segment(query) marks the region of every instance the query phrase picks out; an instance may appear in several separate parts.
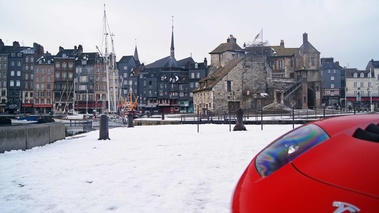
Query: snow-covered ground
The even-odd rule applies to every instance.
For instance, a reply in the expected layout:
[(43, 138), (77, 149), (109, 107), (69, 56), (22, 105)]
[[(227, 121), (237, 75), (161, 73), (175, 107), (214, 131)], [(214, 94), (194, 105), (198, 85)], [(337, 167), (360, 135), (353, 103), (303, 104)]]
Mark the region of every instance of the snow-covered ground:
[(100, 131), (94, 131), (56, 142), (42, 147), (38, 147), (25, 151), (11, 151), (0, 155), (0, 213), (49, 212), (65, 213), (86, 212), (169, 212), (178, 213), (192, 212), (229, 213), (231, 197), (235, 186), (241, 174), (255, 155), (270, 142), (286, 132), (292, 130), (292, 125), (265, 125), (261, 131), (261, 125), (245, 125), (248, 131), (229, 131), (230, 125), (210, 125), (183, 125), (137, 126), (133, 128), (122, 127), (109, 130), (109, 136), (111, 140), (98, 140)]

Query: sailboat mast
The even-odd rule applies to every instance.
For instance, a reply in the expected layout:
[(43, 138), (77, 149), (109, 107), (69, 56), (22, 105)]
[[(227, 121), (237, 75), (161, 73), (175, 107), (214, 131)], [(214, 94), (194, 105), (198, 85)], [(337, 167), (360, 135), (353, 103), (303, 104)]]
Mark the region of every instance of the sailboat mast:
[(106, 12), (105, 7), (105, 3), (104, 6), (104, 15), (103, 22), (105, 41), (105, 50), (104, 57), (106, 70), (107, 88), (107, 95), (108, 109), (108, 113), (110, 110), (110, 99), (109, 82), (109, 63), (108, 46), (108, 40), (107, 23)]
[(114, 41), (112, 37), (115, 35), (112, 32), (110, 36), (111, 36), (112, 52), (112, 63), (113, 79), (113, 109), (116, 113), (117, 112), (117, 108), (116, 91), (116, 61), (115, 63), (116, 58), (114, 46)]

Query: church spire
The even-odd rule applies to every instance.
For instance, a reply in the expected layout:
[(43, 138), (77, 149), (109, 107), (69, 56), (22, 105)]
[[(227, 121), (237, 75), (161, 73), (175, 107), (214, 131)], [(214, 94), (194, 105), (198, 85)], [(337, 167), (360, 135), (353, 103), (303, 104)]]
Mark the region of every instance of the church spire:
[(137, 48), (137, 41), (135, 38), (135, 46), (134, 55), (134, 59), (139, 62), (139, 58)]
[(174, 58), (175, 58), (175, 55), (174, 48), (175, 50), (174, 45), (174, 18), (172, 15), (172, 32), (171, 41), (170, 56)]

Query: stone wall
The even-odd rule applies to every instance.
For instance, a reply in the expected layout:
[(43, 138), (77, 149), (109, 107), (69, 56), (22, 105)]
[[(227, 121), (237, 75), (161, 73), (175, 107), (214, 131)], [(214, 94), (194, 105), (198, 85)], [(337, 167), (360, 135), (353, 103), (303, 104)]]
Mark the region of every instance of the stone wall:
[(0, 153), (4, 153), (5, 151), (18, 150), (25, 150), (30, 149), (37, 146), (43, 146), (61, 139), (65, 139), (65, 128), (64, 124), (60, 123), (56, 123), (52, 122), (52, 123), (37, 124), (16, 126), (8, 126), (0, 128)]

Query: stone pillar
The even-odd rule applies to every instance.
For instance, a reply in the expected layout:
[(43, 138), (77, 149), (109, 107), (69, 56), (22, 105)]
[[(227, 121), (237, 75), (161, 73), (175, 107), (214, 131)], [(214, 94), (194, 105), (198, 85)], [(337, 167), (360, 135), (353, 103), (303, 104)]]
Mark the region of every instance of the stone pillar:
[(133, 116), (133, 112), (129, 112), (127, 116), (127, 126), (128, 128), (133, 127), (134, 127)]
[(110, 140), (109, 135), (109, 127), (108, 123), (109, 119), (107, 115), (101, 115), (100, 118), (100, 124), (99, 139), (97, 140), (108, 140), (106, 139)]
[(245, 126), (243, 124), (243, 113), (242, 109), (239, 109), (237, 112), (237, 119), (236, 124), (233, 129), (233, 131), (245, 131), (247, 130)]

